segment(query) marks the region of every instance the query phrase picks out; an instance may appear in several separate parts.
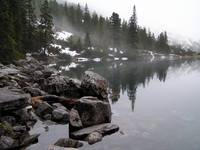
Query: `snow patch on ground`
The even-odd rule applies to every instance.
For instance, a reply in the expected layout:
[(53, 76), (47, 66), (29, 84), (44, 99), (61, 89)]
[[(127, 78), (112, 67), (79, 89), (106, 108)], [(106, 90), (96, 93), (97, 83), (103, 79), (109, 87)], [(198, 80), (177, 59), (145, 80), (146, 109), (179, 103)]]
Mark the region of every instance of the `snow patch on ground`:
[(70, 51), (70, 48), (64, 48), (66, 49), (62, 49), (61, 52), (63, 54), (67, 54), (73, 57), (79, 55), (81, 55), (75, 51)]
[(75, 68), (79, 65), (73, 62), (69, 65), (65, 66), (61, 66), (61, 70), (68, 71), (72, 68)]
[(48, 67), (52, 67), (56, 66), (55, 62), (54, 64), (49, 64)]
[(58, 40), (67, 40), (70, 36), (74, 35), (71, 33), (66, 31), (62, 31), (60, 32), (56, 32), (55, 34), (55, 38)]
[(51, 44), (52, 47), (61, 49), (63, 47), (61, 45), (55, 44)]

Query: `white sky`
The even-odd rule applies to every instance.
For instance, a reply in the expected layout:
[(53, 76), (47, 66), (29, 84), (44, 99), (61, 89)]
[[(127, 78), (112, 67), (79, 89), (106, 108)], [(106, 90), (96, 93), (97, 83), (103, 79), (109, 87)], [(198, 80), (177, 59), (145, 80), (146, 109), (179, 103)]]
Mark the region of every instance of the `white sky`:
[(159, 32), (165, 30), (174, 35), (181, 37), (191, 38), (194, 40), (200, 40), (200, 0), (69, 0), (67, 1), (78, 3), (85, 5), (86, 2), (90, 9), (94, 10), (98, 13), (102, 14), (105, 16), (110, 16), (113, 11), (119, 13), (120, 17), (128, 20), (132, 12), (133, 5), (136, 5), (138, 20), (139, 25), (144, 26), (151, 29), (155, 32)]

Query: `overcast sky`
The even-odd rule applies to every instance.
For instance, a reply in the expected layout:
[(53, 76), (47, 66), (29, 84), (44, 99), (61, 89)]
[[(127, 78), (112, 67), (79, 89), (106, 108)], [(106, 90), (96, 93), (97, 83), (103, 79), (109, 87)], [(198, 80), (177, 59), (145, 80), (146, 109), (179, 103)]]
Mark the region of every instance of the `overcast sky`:
[(157, 31), (167, 30), (168, 32), (178, 36), (183, 37), (191, 38), (195, 40), (200, 40), (200, 0), (69, 0), (67, 1), (78, 3), (85, 5), (86, 2), (90, 9), (94, 10), (98, 13), (102, 14), (105, 16), (110, 16), (113, 11), (118, 12), (121, 18), (129, 19), (132, 12), (133, 5), (135, 4), (137, 9), (138, 21), (139, 25), (151, 28), (153, 31)]

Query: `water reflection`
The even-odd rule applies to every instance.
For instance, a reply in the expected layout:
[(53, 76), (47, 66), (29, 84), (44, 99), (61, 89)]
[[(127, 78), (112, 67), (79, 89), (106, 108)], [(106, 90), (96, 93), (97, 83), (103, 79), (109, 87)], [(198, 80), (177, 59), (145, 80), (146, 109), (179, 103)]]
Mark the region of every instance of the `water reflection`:
[[(98, 73), (103, 76), (109, 81), (110, 95), (111, 102), (114, 104), (115, 103), (120, 99), (120, 93), (124, 94), (125, 90), (127, 92), (127, 96), (131, 102), (131, 107), (133, 112), (136, 98), (136, 94), (138, 86), (141, 85), (144, 87), (148, 84), (151, 79), (155, 78), (159, 79), (160, 82), (165, 82), (169, 68), (177, 70), (179, 68), (184, 68), (180, 66), (186, 66), (186, 68), (190, 68), (187, 66), (192, 66), (194, 67), (196, 65), (191, 65), (191, 63), (196, 63), (199, 61), (187, 60), (172, 61), (162, 60), (164, 61), (154, 62), (147, 62), (143, 61), (137, 62), (139, 61), (131, 62), (102, 62), (98, 63), (92, 62), (85, 62), (78, 64), (74, 67), (69, 70), (62, 70), (62, 72), (66, 75), (71, 77), (80, 79), (82, 74), (85, 70), (91, 70)], [(63, 68), (64, 64), (57, 64), (57, 69)]]

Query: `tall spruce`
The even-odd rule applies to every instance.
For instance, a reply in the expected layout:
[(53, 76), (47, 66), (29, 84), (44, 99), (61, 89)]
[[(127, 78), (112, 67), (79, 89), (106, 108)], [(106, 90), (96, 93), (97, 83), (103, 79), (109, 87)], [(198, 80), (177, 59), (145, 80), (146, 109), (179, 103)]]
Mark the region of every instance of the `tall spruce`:
[(39, 30), (40, 46), (42, 49), (42, 51), (45, 55), (46, 53), (50, 47), (50, 45), (53, 41), (53, 30), (52, 32), (53, 24), (53, 18), (50, 13), (50, 9), (48, 3), (48, 2), (49, 1), (45, 0), (44, 3), (43, 3), (40, 11), (41, 11), (40, 19)]
[(131, 48), (135, 48), (133, 49), (137, 48), (138, 37), (137, 36), (138, 27), (137, 22), (136, 8), (135, 4), (133, 8), (133, 13), (129, 21), (128, 39), (128, 43), (130, 47)]
[(8, 63), (14, 59), (14, 52), (16, 47), (16, 43), (14, 37), (14, 28), (13, 24), (12, 15), (10, 12), (9, 1), (7, 0), (1, 0), (0, 3), (0, 62), (3, 63)]
[(32, 2), (34, 1), (31, 0), (26, 0), (25, 3), (26, 1), (25, 5), (26, 9), (26, 21), (24, 37), (24, 47), (27, 53), (28, 52), (32, 52), (37, 50), (36, 37), (36, 15), (34, 14), (34, 10)]
[(114, 47), (118, 47), (120, 46), (120, 42), (121, 26), (121, 19), (119, 18), (119, 14), (118, 14), (114, 12), (113, 12), (111, 17), (110, 18), (110, 25), (111, 33), (112, 43)]

